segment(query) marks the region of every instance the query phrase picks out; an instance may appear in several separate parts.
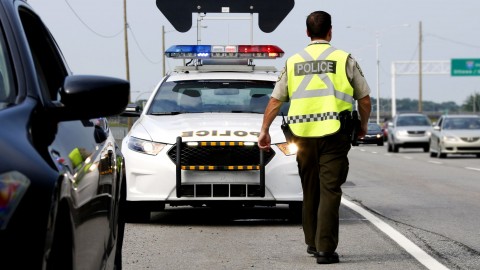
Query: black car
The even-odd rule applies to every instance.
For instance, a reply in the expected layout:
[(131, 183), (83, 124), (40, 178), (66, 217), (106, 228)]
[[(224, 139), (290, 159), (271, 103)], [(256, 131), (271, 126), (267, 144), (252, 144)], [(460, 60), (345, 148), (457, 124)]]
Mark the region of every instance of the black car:
[(364, 137), (357, 140), (359, 144), (376, 144), (379, 146), (383, 146), (384, 144), (384, 134), (383, 130), (378, 124), (374, 123), (368, 123), (368, 129), (367, 133)]
[(0, 0), (0, 269), (121, 269), (121, 252), (124, 228), (123, 215), (120, 205), (124, 202), (124, 160), (104, 117), (121, 113), (128, 103), (130, 84), (124, 80), (99, 76), (74, 75), (70, 72), (58, 47), (49, 31), (38, 16), (24, 0)]

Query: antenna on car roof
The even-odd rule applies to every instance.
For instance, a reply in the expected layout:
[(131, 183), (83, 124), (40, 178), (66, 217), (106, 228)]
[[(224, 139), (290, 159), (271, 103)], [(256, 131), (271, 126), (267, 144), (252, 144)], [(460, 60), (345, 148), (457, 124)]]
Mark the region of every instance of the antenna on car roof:
[(236, 0), (225, 0), (221, 1), (215, 0), (178, 0), (174, 1), (168, 0), (156, 0), (156, 4), (158, 8), (178, 32), (187, 32), (192, 26), (192, 13), (252, 13), (258, 13), (259, 21), (259, 28), (264, 32), (269, 33), (274, 31), (294, 7), (294, 0), (278, 0), (274, 1), (256, 0), (246, 0), (242, 1)]

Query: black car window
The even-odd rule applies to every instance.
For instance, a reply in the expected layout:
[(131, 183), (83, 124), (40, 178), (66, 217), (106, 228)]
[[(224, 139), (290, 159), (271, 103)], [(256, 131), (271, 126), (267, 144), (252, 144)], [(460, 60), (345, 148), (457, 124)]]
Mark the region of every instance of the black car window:
[(10, 55), (8, 49), (6, 45), (3, 27), (0, 27), (0, 110), (7, 107), (14, 102), (17, 94), (14, 86), (13, 73)]
[(22, 23), (29, 45), (36, 69), (38, 81), (44, 93), (50, 100), (55, 101), (59, 99), (58, 95), (58, 91), (61, 87), (63, 85), (64, 79), (68, 74), (65, 63), (56, 43), (48, 30), (37, 15), (24, 8), (20, 8), (19, 11)]
[[(269, 101), (274, 86), (274, 82), (268, 81), (226, 81), (214, 80), (204, 81), (196, 80), (192, 81), (166, 82), (161, 85), (159, 90), (153, 100), (148, 113), (151, 114), (168, 114), (173, 112), (184, 113), (215, 112), (234, 112), (257, 113), (263, 113)], [(283, 105), (282, 110), (286, 115), (288, 109), (288, 103)]]
[(368, 130), (374, 132), (381, 132), (381, 127), (379, 125), (375, 124), (368, 124)]

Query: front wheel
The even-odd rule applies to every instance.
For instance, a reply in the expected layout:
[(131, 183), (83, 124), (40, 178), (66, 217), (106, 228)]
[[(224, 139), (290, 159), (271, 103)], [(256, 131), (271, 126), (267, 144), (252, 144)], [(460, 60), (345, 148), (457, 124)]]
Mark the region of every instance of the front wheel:
[(73, 269), (73, 261), (74, 253), (72, 247), (73, 247), (72, 232), (72, 226), (70, 220), (70, 216), (67, 204), (62, 204), (59, 208), (55, 221), (54, 230), (53, 240), (48, 255), (44, 264), (44, 269)]
[(150, 209), (142, 207), (140, 205), (133, 202), (126, 202), (124, 211), (125, 217), (125, 221), (129, 223), (148, 223), (150, 220), (151, 213)]
[(301, 222), (302, 222), (302, 214), (303, 202), (293, 202), (289, 204), (289, 219), (292, 223)]
[(394, 144), (392, 146), (392, 150), (394, 153), (398, 153), (399, 151), (399, 146)]

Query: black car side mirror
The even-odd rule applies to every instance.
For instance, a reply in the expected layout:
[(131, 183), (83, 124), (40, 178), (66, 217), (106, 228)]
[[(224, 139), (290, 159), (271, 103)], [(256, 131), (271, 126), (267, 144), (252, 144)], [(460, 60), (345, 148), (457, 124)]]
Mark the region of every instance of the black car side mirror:
[(130, 91), (130, 83), (126, 80), (115, 78), (101, 76), (87, 75), (72, 75), (66, 77), (63, 85), (60, 91), (60, 105), (54, 109), (54, 115), (59, 121), (87, 119), (116, 115), (122, 113), (126, 107), (128, 103)]

